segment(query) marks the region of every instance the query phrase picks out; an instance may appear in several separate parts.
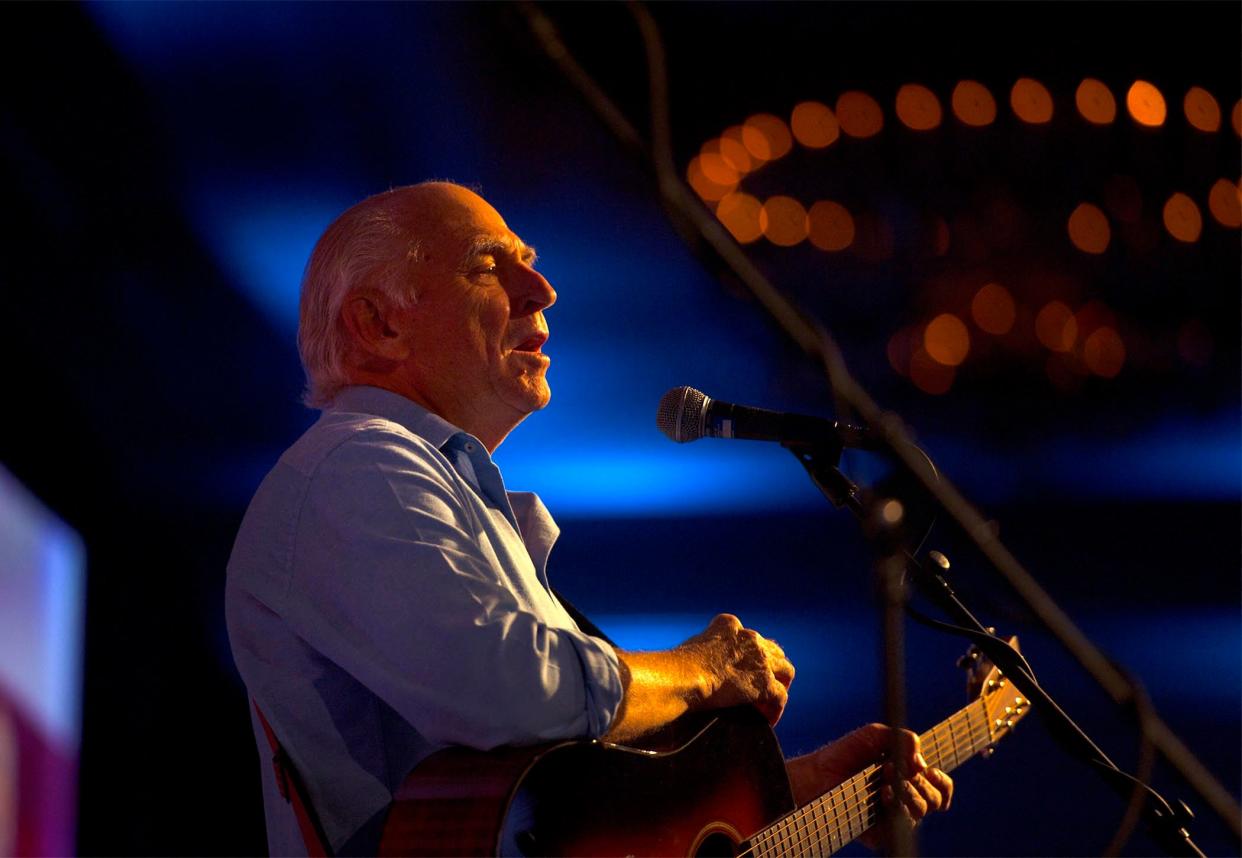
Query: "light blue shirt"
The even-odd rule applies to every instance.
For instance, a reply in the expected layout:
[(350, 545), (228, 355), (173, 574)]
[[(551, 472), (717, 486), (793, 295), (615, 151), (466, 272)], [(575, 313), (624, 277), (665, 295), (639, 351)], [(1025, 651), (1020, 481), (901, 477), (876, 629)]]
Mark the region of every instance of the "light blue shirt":
[[(500, 472), (480, 441), (398, 394), (371, 387), (351, 387), (280, 459), (259, 488), (243, 520), (228, 567), (226, 615), (234, 658), (244, 681), (303, 777), (332, 849), (373, 851), (391, 794), (420, 759), (451, 743), (482, 748), (604, 734), (623, 696), (618, 663), (611, 646), (581, 632), (549, 589), (545, 563), (559, 530), (537, 495), (506, 492)], [(277, 791), (266, 738), (252, 715), (260, 757), (269, 843), (273, 855), (306, 854), (294, 813)]]

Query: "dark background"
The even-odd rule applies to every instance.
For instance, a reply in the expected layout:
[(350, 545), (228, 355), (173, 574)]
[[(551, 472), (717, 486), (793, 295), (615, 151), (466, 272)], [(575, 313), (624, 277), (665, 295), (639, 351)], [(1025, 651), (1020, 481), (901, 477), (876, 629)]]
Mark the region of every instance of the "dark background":
[[(537, 49), (518, 10), (508, 5), (102, 4), (4, 7), (0, 12), (0, 175), (3, 181), (6, 402), (0, 462), (82, 535), (89, 559), (79, 847), (84, 854), (253, 854), (265, 851), (255, 752), (222, 621), (223, 570), (246, 502), (274, 459), (315, 417), (297, 402), (302, 381), (294, 343), (298, 278), (313, 241), (336, 213), (369, 193), (432, 177), (475, 184), (539, 253), (561, 299), (550, 313), (553, 405), (520, 428), (497, 454), (510, 487), (539, 490), (563, 526), (550, 571), (560, 587), (627, 647), (671, 645), (724, 609), (783, 642), (800, 671), (779, 735), (787, 751), (807, 750), (879, 715), (878, 648), (866, 541), (845, 514), (829, 509), (779, 448), (709, 441), (674, 448), (650, 424), (661, 392), (688, 383), (723, 399), (831, 414), (824, 383), (735, 285), (719, 286), (662, 215), (647, 173), (611, 138)], [(1159, 712), (1236, 798), (1240, 779), (1239, 498), (1239, 230), (1216, 223), (1205, 204), (1212, 181), (1239, 178), (1239, 138), (1229, 116), (1238, 101), (1242, 7), (1235, 4), (665, 4), (651, 7), (668, 51), (675, 160), (682, 171), (703, 142), (752, 115), (864, 89), (886, 110), (881, 135), (793, 153), (745, 182), (750, 194), (838, 199), (891, 239), (888, 254), (752, 244), (753, 259), (839, 336), (851, 368), (886, 407), (900, 412), (937, 463), (995, 521), (1008, 545), (1095, 641), (1145, 683)], [(955, 810), (923, 828), (926, 854), (1094, 854), (1108, 843), (1123, 807), (1087, 770), (1063, 757), (1033, 717), (991, 759), (961, 769)], [(1128, 359), (1116, 379), (1049, 373), (1047, 350), (979, 339), (947, 395), (928, 396), (892, 369), (885, 354), (890, 336), (950, 308), (959, 313), (989, 278), (1010, 283), (1029, 318), (1044, 300), (1103, 301), (1116, 313)], [(1139, 734), (952, 532), (939, 524), (928, 542), (952, 556), (957, 585), (984, 620), (1020, 637), (1043, 684), (1123, 768), (1134, 768)], [(566, 43), (640, 128), (647, 128), (645, 64), (636, 26), (623, 5), (549, 5)], [(911, 723), (927, 727), (962, 705), (957, 640), (910, 627)], [(1079, 201), (1099, 201), (1116, 175), (1138, 186), (1142, 218), (1115, 231), (1107, 253), (1089, 258), (1068, 243), (1064, 221)], [(894, 91), (909, 81), (927, 85), (946, 107), (942, 128), (915, 135), (891, 115)], [(1155, 786), (1198, 809), (1197, 840), (1212, 853), (1236, 853), (1238, 844), (1185, 784), (1160, 765)], [(946, 109), (955, 81), (980, 80), (999, 103), (994, 125), (968, 130)], [(1035, 128), (1013, 118), (1007, 90), (1019, 76), (1042, 80), (1057, 105), (1052, 123)], [(1186, 245), (1164, 233), (1159, 211), (1171, 192), (1187, 192), (1204, 212), (1202, 238)], [(1124, 92), (1136, 78), (1154, 82), (1169, 104), (1163, 127), (1142, 129), (1125, 115)], [(1089, 127), (1072, 107), (1082, 77), (1102, 79), (1120, 103), (1113, 125)], [(1180, 99), (1192, 84), (1214, 93), (1225, 118), (1212, 135), (1188, 127)], [(947, 254), (927, 253), (926, 225), (940, 217), (950, 229)], [(997, 211), (1016, 212), (1017, 239), (1000, 241)], [(856, 453), (845, 464), (862, 480), (880, 466)], [(1126, 854), (1158, 851), (1140, 831)]]

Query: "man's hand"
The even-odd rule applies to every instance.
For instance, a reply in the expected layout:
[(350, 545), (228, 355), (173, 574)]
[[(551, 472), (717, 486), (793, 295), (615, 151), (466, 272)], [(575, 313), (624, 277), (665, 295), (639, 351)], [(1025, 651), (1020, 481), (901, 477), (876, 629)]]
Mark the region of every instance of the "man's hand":
[[(801, 806), (843, 782), (872, 763), (878, 763), (892, 751), (895, 737), (898, 753), (883, 763), (886, 784), (879, 793), (885, 812), (898, 814), (911, 827), (930, 812), (947, 810), (951, 803), (954, 785), (949, 775), (941, 770), (929, 767), (919, 751), (919, 737), (908, 730), (895, 731), (883, 724), (871, 724), (859, 728), (812, 753), (788, 760), (787, 767), (796, 803)], [(872, 826), (859, 840), (870, 848), (877, 849), (884, 845), (885, 825)]]
[(743, 626), (735, 615), (721, 614), (714, 618), (705, 631), (689, 639), (676, 649), (689, 655), (700, 665), (704, 679), (702, 700), (693, 708), (712, 709), (747, 704), (755, 706), (773, 726), (779, 721), (788, 699), (788, 689), (794, 678), (794, 667), (778, 644)]
[(736, 616), (721, 613), (709, 625), (706, 630), (671, 650), (652, 652), (617, 651), (624, 693), (618, 712), (604, 739), (616, 742), (628, 742), (663, 727), (689, 711), (748, 704), (756, 706), (773, 725), (781, 718), (795, 670), (779, 645), (744, 627)]

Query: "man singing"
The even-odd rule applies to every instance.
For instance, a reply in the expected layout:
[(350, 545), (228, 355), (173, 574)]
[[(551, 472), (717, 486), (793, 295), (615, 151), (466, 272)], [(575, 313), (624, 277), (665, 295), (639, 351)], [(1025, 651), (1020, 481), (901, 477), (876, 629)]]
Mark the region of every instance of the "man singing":
[[(462, 186), (434, 181), (381, 193), (350, 208), (328, 227), (312, 253), (302, 286), (299, 346), (308, 381), (306, 401), (323, 415), (282, 457), (260, 486), (243, 521), (229, 565), (226, 604), (231, 647), (247, 689), (299, 773), (332, 852), (374, 853), (392, 793), (421, 759), (450, 744), (485, 749), (575, 737), (630, 742), (692, 711), (749, 704), (777, 723), (795, 670), (779, 646), (725, 614), (679, 647), (663, 652), (624, 652), (583, 631), (550, 589), (545, 563), (559, 530), (535, 494), (508, 491), (490, 454), (527, 415), (549, 404), (546, 310), (557, 294), (535, 267), (535, 254), (484, 199)], [(874, 760), (893, 743), (891, 730), (874, 724), (786, 765), (797, 801), (808, 801)], [(912, 732), (897, 734), (904, 778), (894, 778), (884, 793), (890, 809), (912, 820), (948, 806), (954, 788), (948, 775), (925, 765)], [(255, 716), (271, 854), (305, 854), (308, 847), (272, 772), (268, 739)]]

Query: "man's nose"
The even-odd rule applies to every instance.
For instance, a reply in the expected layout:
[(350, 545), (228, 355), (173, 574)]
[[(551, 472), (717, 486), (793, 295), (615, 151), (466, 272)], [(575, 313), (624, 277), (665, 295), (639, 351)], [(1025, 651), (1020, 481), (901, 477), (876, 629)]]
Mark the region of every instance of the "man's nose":
[(515, 272), (510, 289), (511, 315), (515, 317), (522, 317), (545, 309), (555, 303), (557, 296), (556, 291), (542, 274), (529, 266), (521, 263)]

